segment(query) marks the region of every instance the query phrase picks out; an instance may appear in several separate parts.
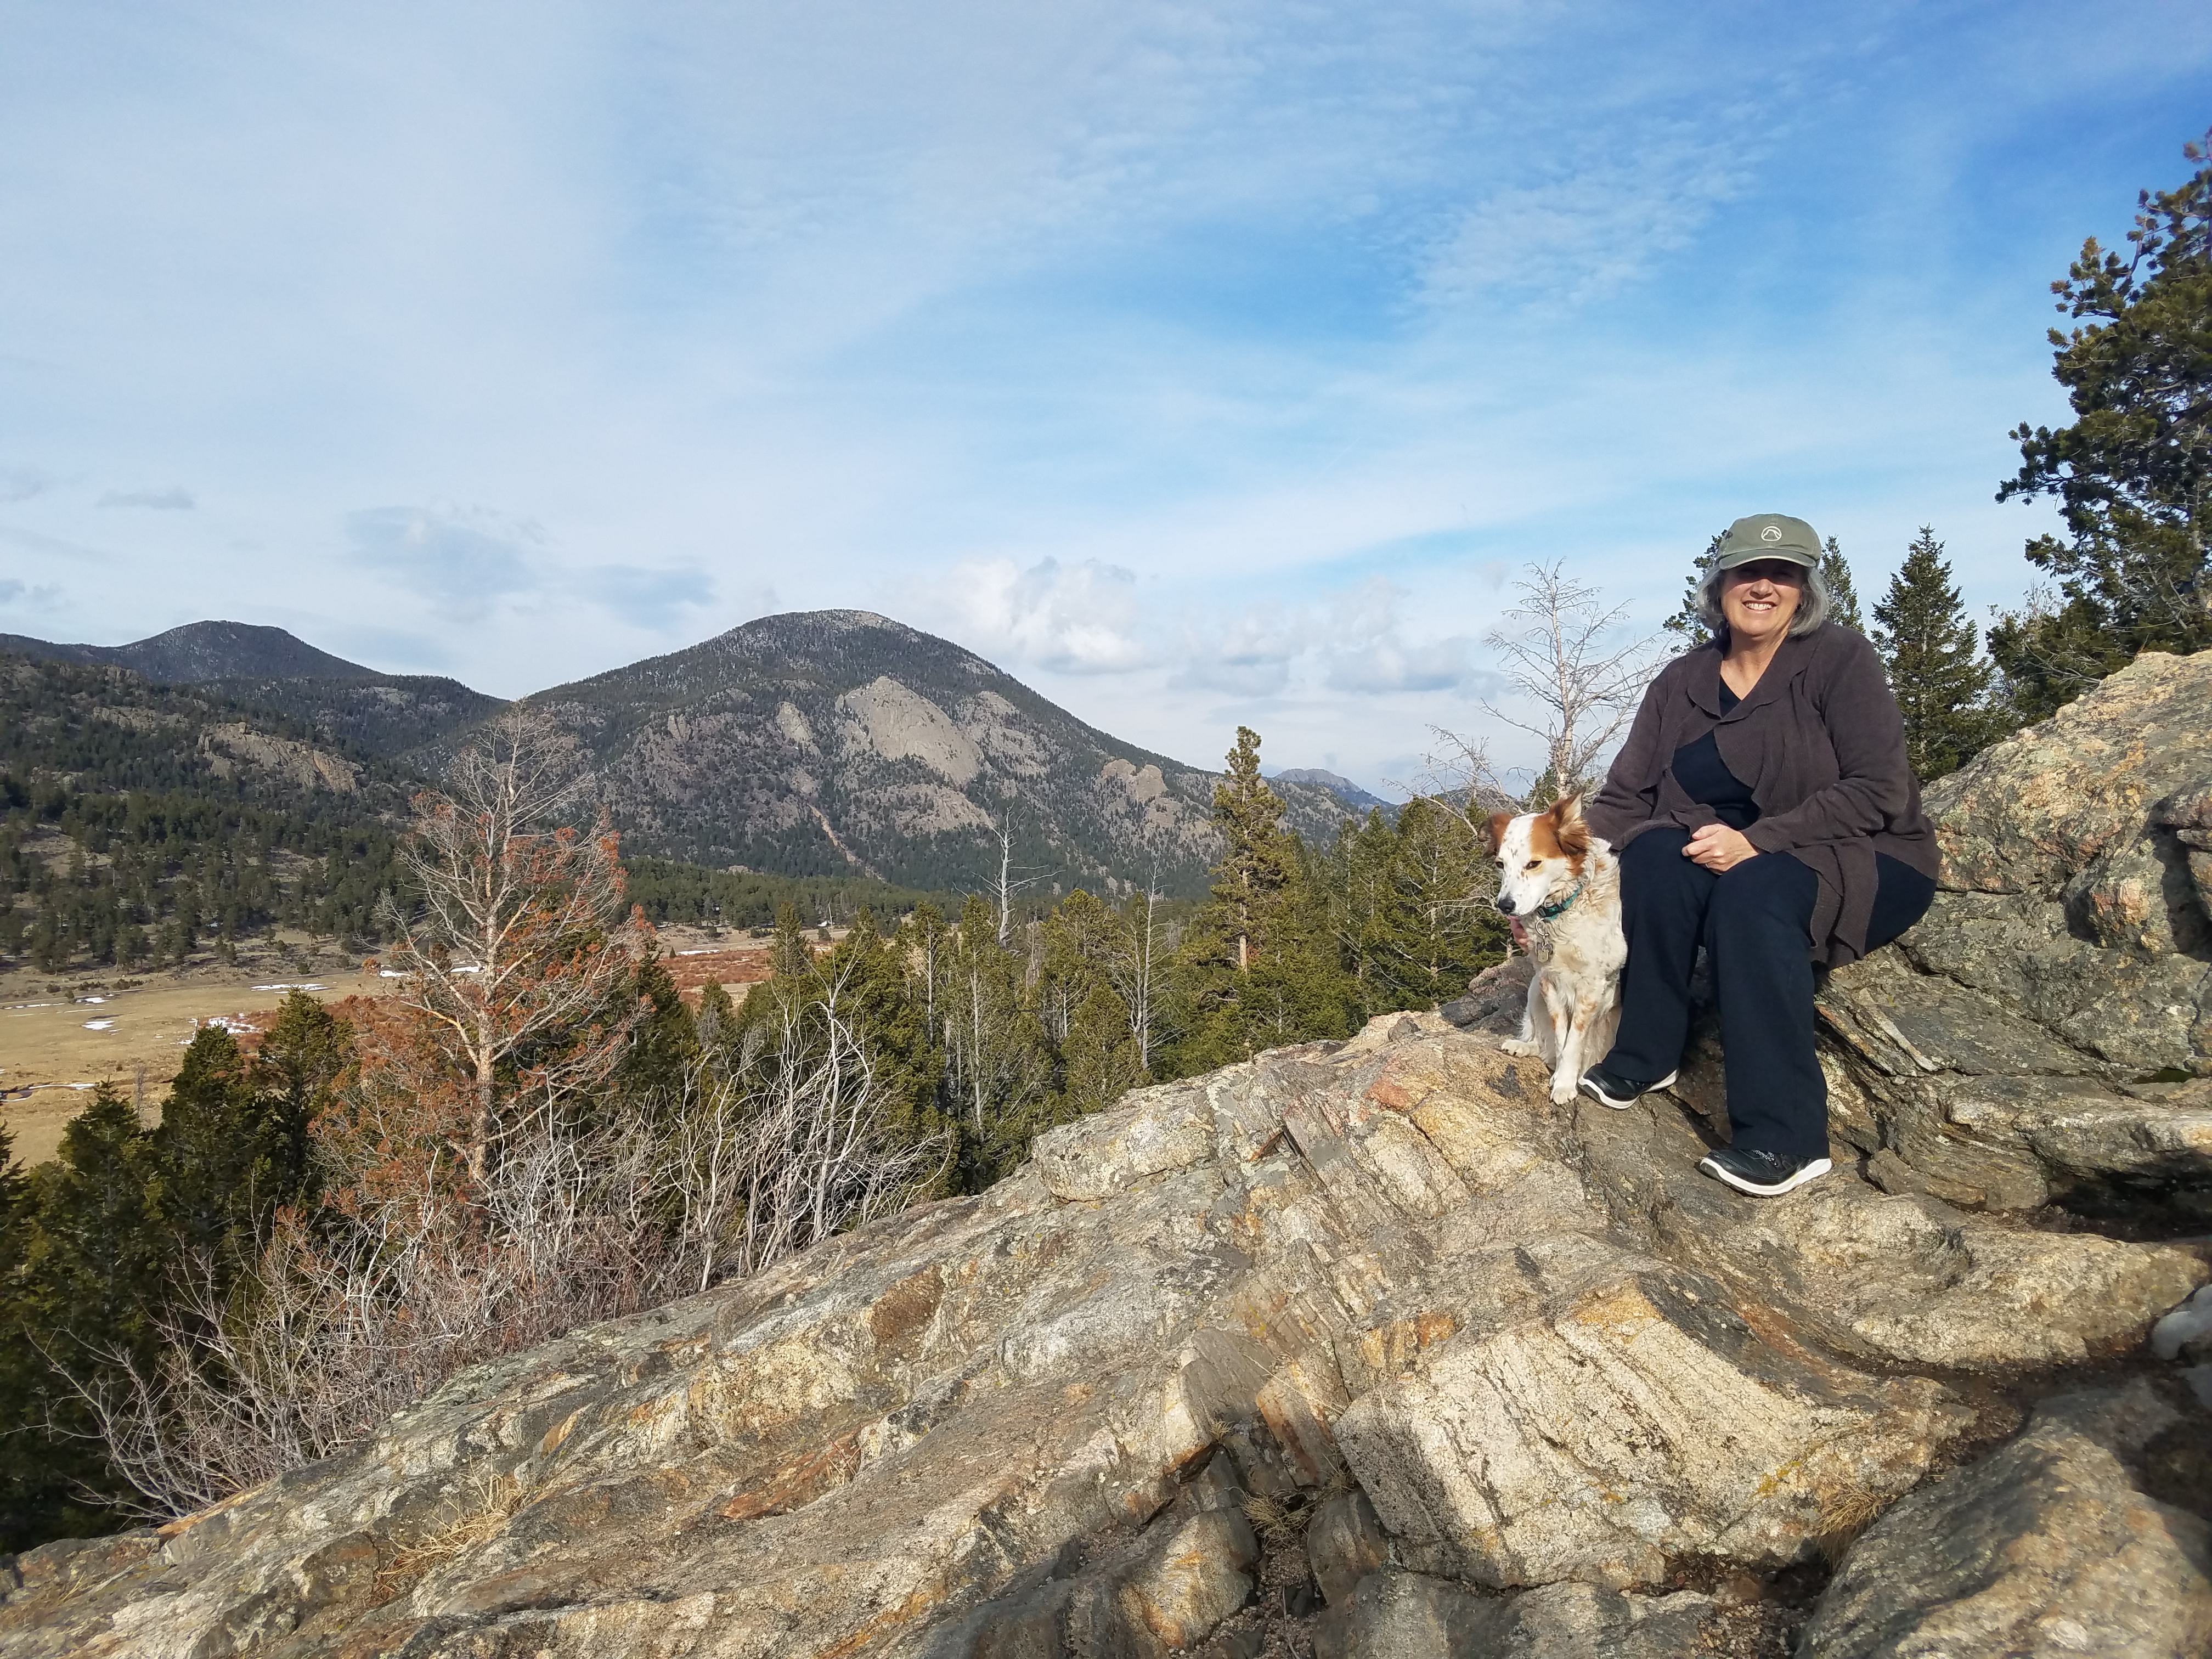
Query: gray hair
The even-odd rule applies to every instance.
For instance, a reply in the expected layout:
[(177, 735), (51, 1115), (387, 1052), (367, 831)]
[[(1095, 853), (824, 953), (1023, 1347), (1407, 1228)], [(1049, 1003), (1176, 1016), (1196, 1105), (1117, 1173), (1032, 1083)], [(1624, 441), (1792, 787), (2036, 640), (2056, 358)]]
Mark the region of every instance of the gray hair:
[[(1791, 638), (1806, 635), (1825, 624), (1833, 614), (1835, 601), (1820, 570), (1817, 566), (1803, 568), (1802, 597), (1787, 632)], [(1694, 595), (1694, 607), (1699, 621), (1715, 640), (1725, 642), (1729, 631), (1720, 598), (1728, 574), (1715, 565), (1708, 567), (1700, 577)]]

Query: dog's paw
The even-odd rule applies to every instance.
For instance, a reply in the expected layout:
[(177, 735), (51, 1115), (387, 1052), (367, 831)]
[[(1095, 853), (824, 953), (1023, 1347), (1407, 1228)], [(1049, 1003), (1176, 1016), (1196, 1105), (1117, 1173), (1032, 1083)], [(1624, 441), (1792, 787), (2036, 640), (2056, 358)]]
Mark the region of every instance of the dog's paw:
[(1540, 1051), (1538, 1044), (1528, 1039), (1516, 1037), (1503, 1040), (1498, 1045), (1502, 1052), (1510, 1055), (1524, 1057), (1540, 1057)]
[(1572, 1103), (1576, 1100), (1578, 1091), (1577, 1080), (1571, 1077), (1565, 1078), (1554, 1076), (1549, 1095), (1554, 1105), (1565, 1105)]

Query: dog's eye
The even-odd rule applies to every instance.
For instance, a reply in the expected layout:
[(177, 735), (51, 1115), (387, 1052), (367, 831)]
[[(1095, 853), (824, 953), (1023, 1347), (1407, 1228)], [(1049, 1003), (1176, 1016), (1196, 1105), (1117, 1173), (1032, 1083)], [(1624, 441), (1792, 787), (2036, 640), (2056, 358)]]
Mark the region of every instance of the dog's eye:
[(1536, 859), (1530, 859), (1523, 867), (1527, 870), (1534, 870), (1540, 867), (1542, 860)]

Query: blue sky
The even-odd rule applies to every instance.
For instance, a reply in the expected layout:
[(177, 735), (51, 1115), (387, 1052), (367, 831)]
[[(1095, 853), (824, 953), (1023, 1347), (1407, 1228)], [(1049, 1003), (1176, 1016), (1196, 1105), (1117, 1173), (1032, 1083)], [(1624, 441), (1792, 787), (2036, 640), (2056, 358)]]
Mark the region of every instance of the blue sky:
[(768, 611), (857, 605), (957, 638), (1109, 731), (1206, 764), (1249, 722), (1274, 765), (1328, 765), (1378, 789), (1416, 777), (1431, 726), (1480, 735), (1498, 682), (1483, 642), (1528, 561), (1554, 558), (1653, 626), (1711, 532), (1746, 511), (1793, 511), (1840, 538), (1870, 599), (1920, 524), (1935, 526), (1975, 607), (2017, 600), (2044, 508), (1994, 503), (2018, 420), (2057, 421), (2047, 289), (2087, 234), (2118, 240), (2139, 188), (2182, 178), (2181, 143), (2212, 123), (2212, 12), (2198, 4), (1254, 4), (1244, 0), (732, 3), (0, 0), (0, 631), (115, 643), (205, 616), (276, 623), (343, 655), (515, 695), (690, 643)]

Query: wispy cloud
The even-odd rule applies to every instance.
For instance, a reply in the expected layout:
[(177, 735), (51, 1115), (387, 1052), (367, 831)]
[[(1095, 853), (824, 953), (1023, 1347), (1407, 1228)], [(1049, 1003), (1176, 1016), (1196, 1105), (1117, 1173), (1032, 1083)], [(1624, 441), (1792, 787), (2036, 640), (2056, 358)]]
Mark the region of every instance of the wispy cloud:
[(649, 630), (665, 629), (686, 615), (712, 605), (716, 591), (712, 578), (698, 568), (659, 569), (617, 565), (588, 568), (567, 578), (567, 586), (633, 626)]
[(1692, 245), (1721, 206), (1746, 190), (1753, 177), (1753, 146), (1727, 143), (1722, 116), (1710, 112), (1694, 125), (1670, 124), (1632, 137), (1624, 149), (1551, 169), (1552, 177), (1494, 188), (1452, 217), (1421, 261), (1420, 296), (1431, 307), (1462, 308), (1486, 299), (1573, 307), (1601, 299), (1651, 273), (1661, 260)]
[(40, 495), (53, 486), (55, 481), (50, 475), (39, 469), (27, 466), (0, 467), (0, 502), (14, 502), (26, 501)]
[(198, 505), (193, 494), (179, 486), (163, 489), (142, 489), (125, 490), (109, 490), (101, 495), (96, 505), (103, 508), (131, 507), (165, 511), (192, 510)]
[(64, 598), (63, 589), (53, 586), (33, 586), (15, 579), (0, 580), (0, 607), (48, 611), (58, 608)]
[(0, 525), (0, 540), (36, 555), (106, 563), (112, 562), (116, 556), (106, 551), (65, 538), (15, 526)]
[(446, 615), (457, 621), (481, 620), (499, 599), (543, 586), (542, 529), (529, 521), (513, 520), (483, 508), (428, 509), (393, 507), (359, 510), (345, 516), (344, 528), (357, 562), (399, 580), (422, 595), (436, 601)]

